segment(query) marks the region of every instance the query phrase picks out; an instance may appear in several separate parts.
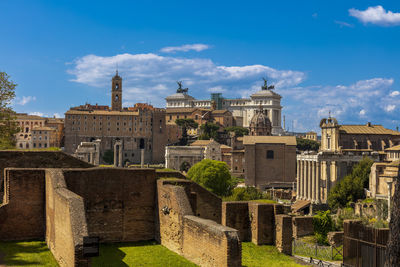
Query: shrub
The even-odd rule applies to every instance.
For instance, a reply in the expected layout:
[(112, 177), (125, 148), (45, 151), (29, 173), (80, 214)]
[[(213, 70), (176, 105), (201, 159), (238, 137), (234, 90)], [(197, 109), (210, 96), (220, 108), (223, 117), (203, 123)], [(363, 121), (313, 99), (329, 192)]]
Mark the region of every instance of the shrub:
[(334, 223), (330, 215), (330, 210), (326, 210), (328, 211), (318, 211), (316, 215), (313, 218), (313, 223), (314, 231), (316, 239), (319, 244), (328, 244), (327, 236), (328, 232), (329, 232), (334, 230)]
[(191, 180), (203, 186), (212, 192), (220, 196), (226, 196), (230, 195), (231, 191), (234, 186), (234, 182), (230, 174), (228, 166), (225, 162), (207, 159), (205, 159), (200, 162), (195, 164), (194, 166), (190, 168), (186, 176)]
[(266, 195), (264, 194), (256, 188), (254, 187), (246, 186), (248, 187), (238, 187), (233, 189), (232, 195), (226, 198), (225, 200), (230, 201), (245, 201), (261, 199), (265, 199)]

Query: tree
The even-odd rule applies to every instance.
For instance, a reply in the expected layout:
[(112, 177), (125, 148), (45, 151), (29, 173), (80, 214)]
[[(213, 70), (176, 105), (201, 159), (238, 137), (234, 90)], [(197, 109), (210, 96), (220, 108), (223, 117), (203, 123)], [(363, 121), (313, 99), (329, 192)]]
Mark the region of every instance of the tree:
[(246, 135), (248, 135), (249, 131), (248, 129), (243, 127), (237, 126), (230, 126), (232, 127), (227, 127), (225, 128), (225, 132), (234, 132), (235, 134), (235, 136), (240, 137)]
[(313, 218), (313, 224), (315, 236), (319, 244), (328, 244), (327, 236), (328, 232), (333, 231), (335, 226), (333, 221), (330, 215), (330, 210), (326, 210), (328, 211), (317, 211), (317, 213)]
[(208, 159), (205, 159), (200, 162), (196, 163), (188, 172), (187, 177), (191, 180), (201, 185), (212, 192), (220, 196), (226, 196), (230, 195), (233, 185), (232, 177), (231, 177), (228, 166), (225, 162), (212, 160)]
[(10, 76), (4, 72), (0, 72), (0, 148), (2, 149), (11, 148), (15, 147), (15, 134), (19, 132), (19, 128), (15, 119), (15, 113), (9, 105), (15, 96), (15, 88), (17, 84), (10, 80)]
[(182, 137), (180, 140), (180, 145), (187, 145), (187, 139), (188, 141), (187, 133), (187, 129), (193, 129), (198, 128), (198, 123), (196, 122), (192, 119), (177, 119), (175, 122), (176, 124), (182, 128)]
[(219, 126), (215, 124), (210, 122), (206, 122), (205, 124), (201, 125), (202, 134), (199, 137), (200, 140), (208, 140), (212, 138), (216, 140), (218, 137), (218, 132)]
[(114, 164), (114, 151), (112, 150), (106, 150), (103, 155), (102, 157), (104, 162), (108, 164)]
[(296, 138), (297, 144), (296, 148), (301, 151), (318, 151), (320, 144), (317, 142), (313, 140), (311, 140), (300, 138)]
[(364, 157), (359, 163), (354, 166), (352, 171), (349, 175), (345, 176), (343, 180), (340, 181), (333, 187), (328, 196), (328, 200), (329, 206), (333, 209), (341, 208), (346, 207), (349, 202), (354, 202), (360, 199), (365, 198), (364, 192), (364, 188), (368, 187), (369, 181), (369, 176), (371, 168), (373, 162), (369, 157)]
[(226, 200), (231, 201), (245, 201), (261, 199), (265, 199), (266, 197), (267, 196), (257, 189), (257, 188), (249, 186), (245, 186), (247, 187), (237, 187), (233, 189), (232, 195), (227, 198)]

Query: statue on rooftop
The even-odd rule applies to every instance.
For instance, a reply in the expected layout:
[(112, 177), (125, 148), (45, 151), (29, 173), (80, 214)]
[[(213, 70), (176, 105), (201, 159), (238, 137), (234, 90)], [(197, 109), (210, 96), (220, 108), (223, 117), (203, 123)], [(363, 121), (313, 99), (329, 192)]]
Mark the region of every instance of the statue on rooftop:
[(263, 78), (264, 81), (264, 85), (262, 86), (262, 90), (269, 90), (274, 89), (274, 85), (272, 85), (268, 86), (267, 83), (267, 79), (265, 78)]
[(179, 87), (176, 92), (179, 93), (186, 93), (188, 92), (188, 88), (182, 88), (182, 81), (177, 81), (177, 83)]

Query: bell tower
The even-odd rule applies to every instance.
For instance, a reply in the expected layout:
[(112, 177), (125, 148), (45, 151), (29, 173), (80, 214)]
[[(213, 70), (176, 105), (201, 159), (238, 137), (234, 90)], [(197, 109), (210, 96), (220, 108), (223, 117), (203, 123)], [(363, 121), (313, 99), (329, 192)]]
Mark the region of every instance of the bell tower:
[(112, 79), (112, 93), (111, 106), (113, 111), (121, 111), (122, 109), (122, 78), (118, 75), (118, 71), (117, 69), (116, 74)]

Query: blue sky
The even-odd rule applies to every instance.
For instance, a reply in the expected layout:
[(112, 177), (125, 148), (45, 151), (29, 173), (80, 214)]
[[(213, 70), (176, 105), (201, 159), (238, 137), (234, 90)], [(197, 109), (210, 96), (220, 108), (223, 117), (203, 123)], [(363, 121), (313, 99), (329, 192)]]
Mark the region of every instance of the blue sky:
[(182, 80), (192, 96), (201, 99), (209, 98), (211, 92), (222, 92), (225, 97), (245, 97), (259, 89), (264, 76), (276, 85), (276, 91), (283, 96), (282, 103), (288, 127), (293, 122), (295, 131), (318, 130), (319, 120), (330, 112), (344, 124), (372, 122), (394, 129), (400, 122), (400, 79), (399, 75), (400, 49), (400, 1), (189, 1), (36, 1), (2, 0), (0, 6), (0, 70), (7, 72), (18, 85), (16, 99), (13, 104), (15, 111), (50, 116), (56, 114), (60, 117), (72, 106), (88, 103), (110, 104), (110, 82), (117, 64), (124, 81), (124, 105), (132, 105), (137, 102), (148, 102), (161, 107), (165, 105), (164, 98), (176, 90), (175, 81)]

